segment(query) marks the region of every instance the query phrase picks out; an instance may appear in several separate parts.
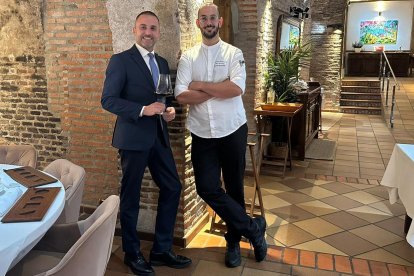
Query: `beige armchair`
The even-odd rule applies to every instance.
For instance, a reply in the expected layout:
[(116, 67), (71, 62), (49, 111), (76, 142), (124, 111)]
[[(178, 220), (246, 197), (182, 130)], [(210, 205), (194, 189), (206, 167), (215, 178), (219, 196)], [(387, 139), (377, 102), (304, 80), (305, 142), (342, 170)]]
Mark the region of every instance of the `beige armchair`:
[(57, 225), (53, 226), (45, 235), (35, 248), (31, 251), (11, 270), (5, 275), (10, 276), (18, 275), (22, 276), (29, 275), (41, 276), (52, 275), (66, 276), (83, 275), (100, 276), (104, 275), (111, 253), (113, 239), (119, 205), (119, 196), (111, 195), (100, 205), (90, 217), (82, 221), (76, 223)]
[(65, 204), (64, 209), (57, 221), (56, 224), (65, 223), (69, 223), (78, 221), (80, 209), (80, 205), (82, 200), (83, 191), (85, 179), (85, 170), (81, 167), (65, 159), (57, 159), (49, 164), (44, 170), (61, 181), (65, 188)]
[(33, 146), (29, 145), (0, 145), (0, 164), (7, 164), (25, 166), (30, 166), (36, 169), (37, 159), (37, 151)]

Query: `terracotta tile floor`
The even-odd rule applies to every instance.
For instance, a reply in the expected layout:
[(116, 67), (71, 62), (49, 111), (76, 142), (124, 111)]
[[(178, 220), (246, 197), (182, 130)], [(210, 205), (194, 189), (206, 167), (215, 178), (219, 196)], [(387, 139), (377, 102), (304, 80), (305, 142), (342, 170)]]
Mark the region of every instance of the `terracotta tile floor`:
[[(414, 143), (414, 78), (400, 78), (401, 90), (397, 91), (394, 127), (392, 130), (382, 116), (323, 113), (323, 130), (319, 137), (336, 141), (337, 145), (334, 161), (306, 159), (302, 161), (295, 161), (293, 171), (287, 171), (285, 178), (281, 178), (262, 175), (260, 179), (268, 227), (265, 236), (270, 247), (266, 261), (259, 263), (255, 262), (248, 243), (242, 242), (243, 261), (241, 267), (230, 269), (223, 266), (225, 242), (220, 233), (209, 233), (209, 224), (195, 238), (186, 249), (174, 249), (178, 253), (191, 257), (194, 263), (189, 268), (178, 271), (166, 268), (155, 268), (157, 275), (170, 275), (176, 273), (183, 275), (345, 275), (414, 275), (414, 250), (405, 240), (403, 229), (405, 209), (399, 202), (391, 206), (388, 201), (388, 193), (379, 183), (384, 172), (395, 143)], [(132, 275), (130, 270), (122, 264), (123, 256), (119, 237), (115, 237), (113, 252), (105, 275)], [(144, 241), (143, 252), (147, 257), (152, 243)], [(246, 199), (251, 194), (250, 181), (246, 180)], [(384, 117), (389, 120), (389, 107), (384, 107)]]

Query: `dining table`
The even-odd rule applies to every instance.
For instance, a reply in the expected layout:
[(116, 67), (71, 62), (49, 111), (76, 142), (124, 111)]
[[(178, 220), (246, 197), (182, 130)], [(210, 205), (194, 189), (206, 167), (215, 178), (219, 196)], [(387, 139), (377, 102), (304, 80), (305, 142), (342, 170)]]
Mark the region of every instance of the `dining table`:
[[(59, 187), (60, 189), (43, 217), (40, 221), (14, 222), (0, 222), (0, 275), (5, 275), (8, 270), (9, 270), (30, 251), (59, 217), (64, 207), (65, 201), (65, 190), (62, 183), (56, 179), (56, 182), (40, 186), (39, 188)], [(0, 164), (0, 183), (3, 191), (1, 196), (5, 196), (4, 190), (11, 189), (20, 189), (19, 196), (14, 203), (15, 205), (18, 200), (29, 189), (19, 183), (18, 183), (3, 170), (6, 170), (16, 168), (20, 166)], [(2, 221), (7, 212), (0, 215), (0, 221)]]
[(404, 206), (406, 211), (406, 227), (409, 231), (406, 231), (406, 239), (409, 244), (414, 247), (414, 226), (409, 219), (414, 217), (414, 144), (395, 144), (388, 164), (380, 184), (387, 187), (390, 203), (393, 204), (400, 200)]

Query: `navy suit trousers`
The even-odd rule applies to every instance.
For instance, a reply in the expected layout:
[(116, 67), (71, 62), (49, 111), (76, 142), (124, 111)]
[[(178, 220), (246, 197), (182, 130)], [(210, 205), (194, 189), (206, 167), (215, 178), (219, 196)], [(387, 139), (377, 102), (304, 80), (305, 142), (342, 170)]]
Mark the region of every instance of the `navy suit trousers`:
[(154, 144), (149, 150), (145, 151), (119, 150), (123, 175), (121, 188), (120, 217), (121, 222), (123, 250), (129, 254), (134, 254), (140, 250), (140, 240), (136, 229), (139, 211), (141, 184), (144, 172), (147, 165), (155, 183), (159, 188), (159, 193), (154, 241), (152, 251), (157, 252), (164, 252), (171, 249), (176, 216), (180, 198), (181, 188), (182, 188), (177, 171), (171, 148), (166, 146), (160, 130)]

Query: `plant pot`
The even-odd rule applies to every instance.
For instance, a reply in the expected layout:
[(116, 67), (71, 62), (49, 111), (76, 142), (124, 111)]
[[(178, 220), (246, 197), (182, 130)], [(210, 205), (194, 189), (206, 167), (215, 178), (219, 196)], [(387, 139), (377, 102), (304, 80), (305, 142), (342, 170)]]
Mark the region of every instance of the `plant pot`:
[(275, 102), (277, 103), (269, 104), (262, 104), (261, 106), (262, 110), (274, 111), (289, 112), (293, 112), (299, 109), (304, 105), (300, 103), (285, 103)]
[(354, 48), (354, 52), (358, 53), (361, 52), (362, 48)]

